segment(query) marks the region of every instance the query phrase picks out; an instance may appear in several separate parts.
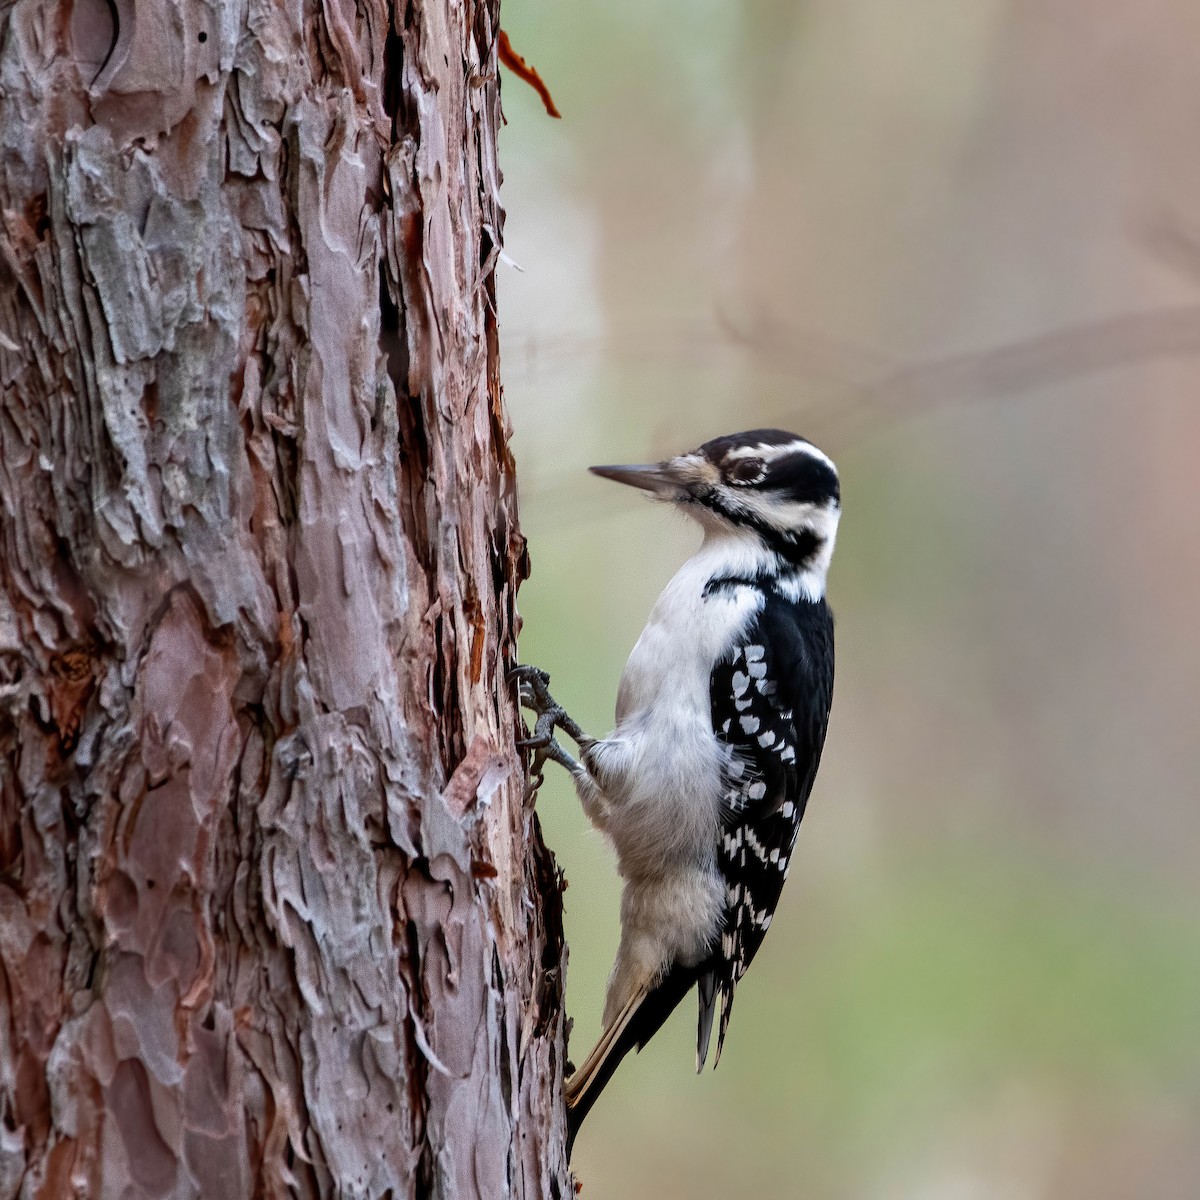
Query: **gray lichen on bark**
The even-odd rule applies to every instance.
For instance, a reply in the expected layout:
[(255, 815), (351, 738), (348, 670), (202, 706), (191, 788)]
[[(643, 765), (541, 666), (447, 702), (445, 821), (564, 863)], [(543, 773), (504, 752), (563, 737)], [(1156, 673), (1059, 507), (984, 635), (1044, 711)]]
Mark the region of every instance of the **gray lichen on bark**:
[(493, 270), (500, 244), (495, 5), (292, 4), (18, 0), (5, 17), (0, 65), (0, 1196), (554, 1196), (567, 1190), (560, 1093), (564, 1041), (558, 879), (523, 794), (508, 668), (516, 629), (515, 590), (525, 570), (499, 382)]

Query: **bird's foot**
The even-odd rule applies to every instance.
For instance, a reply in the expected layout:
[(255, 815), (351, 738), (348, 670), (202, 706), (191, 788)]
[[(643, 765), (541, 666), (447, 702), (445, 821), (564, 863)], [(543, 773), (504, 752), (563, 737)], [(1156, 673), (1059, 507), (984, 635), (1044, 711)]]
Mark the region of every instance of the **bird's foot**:
[(531, 736), (517, 741), (518, 747), (532, 751), (534, 755), (534, 772), (540, 775), (540, 765), (546, 758), (554, 761), (573, 773), (581, 770), (580, 764), (558, 743), (554, 736), (555, 728), (561, 729), (576, 742), (585, 746), (591, 741), (579, 726), (554, 699), (549, 690), (549, 674), (539, 668), (527, 665), (519, 665), (510, 672), (510, 677), (518, 682), (518, 693), (521, 706), (537, 714)]

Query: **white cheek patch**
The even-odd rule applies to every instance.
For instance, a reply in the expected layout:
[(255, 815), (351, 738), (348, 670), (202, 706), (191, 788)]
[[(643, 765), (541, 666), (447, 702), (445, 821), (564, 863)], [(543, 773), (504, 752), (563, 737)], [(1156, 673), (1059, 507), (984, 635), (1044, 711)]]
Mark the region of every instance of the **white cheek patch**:
[(783, 531), (810, 530), (818, 539), (831, 541), (835, 538), (840, 516), (840, 509), (807, 502), (793, 502), (781, 503), (768, 493), (740, 492), (735, 496), (739, 507), (771, 527)]

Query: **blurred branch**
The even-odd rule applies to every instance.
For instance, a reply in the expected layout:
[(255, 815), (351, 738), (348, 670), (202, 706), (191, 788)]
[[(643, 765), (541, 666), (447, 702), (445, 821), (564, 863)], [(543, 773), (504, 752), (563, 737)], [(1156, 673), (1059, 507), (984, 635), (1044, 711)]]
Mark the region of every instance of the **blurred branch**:
[(1163, 265), (1183, 274), (1192, 282), (1200, 281), (1200, 228), (1179, 214), (1163, 214), (1144, 223), (1141, 228), (1141, 241), (1152, 257)]
[(982, 402), (1148, 361), (1189, 357), (1200, 354), (1200, 304), (1124, 314), (977, 351), (971, 351), (899, 369), (863, 386), (852, 389), (808, 410), (831, 444), (857, 436), (884, 420), (899, 420), (951, 404)]
[(875, 348), (833, 337), (821, 331), (782, 324), (769, 313), (758, 312), (751, 322), (739, 322), (721, 308), (716, 313), (717, 329), (725, 334), (730, 344), (748, 350), (777, 368), (803, 374), (808, 378), (825, 378), (844, 382), (857, 376), (877, 374), (882, 371), (897, 369), (901, 365), (896, 356)]
[[(994, 346), (888, 369), (861, 383), (853, 381), (868, 366), (886, 364), (886, 355), (813, 333), (756, 321), (751, 331), (719, 312), (715, 328), (688, 327), (666, 337), (642, 326), (637, 337), (612, 339), (601, 335), (558, 340), (548, 345), (529, 343), (515, 348), (530, 367), (546, 356), (560, 365), (587, 355), (691, 365), (737, 349), (761, 357), (777, 370), (835, 384), (822, 401), (768, 410), (768, 419), (787, 426), (803, 420), (805, 431), (830, 448), (843, 447), (886, 422), (899, 421), (954, 404), (976, 404), (1138, 364), (1200, 355), (1200, 304), (1175, 307), (1128, 313)], [(575, 492), (565, 474), (559, 474), (524, 490), (524, 494), (565, 500)], [(513, 347), (505, 347), (510, 378), (514, 361)], [(573, 517), (586, 519), (587, 513), (572, 511)]]

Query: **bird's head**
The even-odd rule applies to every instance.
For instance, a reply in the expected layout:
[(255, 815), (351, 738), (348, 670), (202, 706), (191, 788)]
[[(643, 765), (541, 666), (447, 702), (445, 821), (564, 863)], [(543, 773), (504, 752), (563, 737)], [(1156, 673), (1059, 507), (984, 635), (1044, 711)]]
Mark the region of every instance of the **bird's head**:
[(641, 488), (673, 504), (699, 521), (710, 536), (737, 536), (757, 540), (793, 568), (819, 570), (823, 576), (833, 549), (840, 512), (839, 476), (833, 462), (819, 448), (798, 435), (775, 429), (759, 429), (718, 437), (685, 454), (653, 464), (601, 466), (589, 468), (597, 475)]

